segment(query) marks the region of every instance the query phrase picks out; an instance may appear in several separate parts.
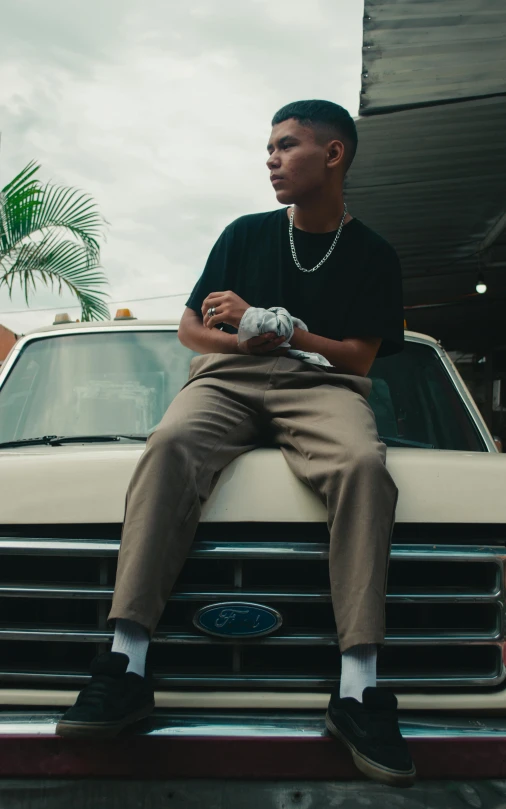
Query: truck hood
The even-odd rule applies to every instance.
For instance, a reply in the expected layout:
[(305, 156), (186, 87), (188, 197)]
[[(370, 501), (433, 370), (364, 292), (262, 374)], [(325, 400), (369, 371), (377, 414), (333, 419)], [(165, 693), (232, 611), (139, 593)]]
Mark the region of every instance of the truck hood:
[[(144, 445), (93, 445), (27, 448), (0, 450), (0, 524), (119, 523), (123, 518), (126, 489), (136, 464), (144, 449)], [(387, 465), (399, 489), (399, 499), (396, 516), (397, 522), (497, 523), (506, 522), (506, 456), (500, 454), (394, 448), (388, 450)], [(241, 456), (224, 469), (210, 498), (204, 506), (202, 520), (212, 522), (234, 521), (289, 522), (326, 521), (326, 511), (317, 496), (290, 471), (280, 451), (276, 449), (258, 449)]]

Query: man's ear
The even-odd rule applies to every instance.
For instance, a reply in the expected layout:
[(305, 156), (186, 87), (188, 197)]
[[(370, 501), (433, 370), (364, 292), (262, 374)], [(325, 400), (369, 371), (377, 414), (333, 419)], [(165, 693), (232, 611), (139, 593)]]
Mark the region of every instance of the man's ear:
[(342, 141), (336, 139), (329, 142), (327, 148), (327, 164), (330, 169), (343, 164), (345, 155), (345, 147)]

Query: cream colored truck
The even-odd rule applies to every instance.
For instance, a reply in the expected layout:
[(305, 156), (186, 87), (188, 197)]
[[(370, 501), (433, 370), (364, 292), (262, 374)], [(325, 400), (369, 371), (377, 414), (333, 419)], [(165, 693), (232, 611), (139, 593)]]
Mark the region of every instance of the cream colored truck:
[[(176, 321), (119, 320), (96, 323), (65, 323), (37, 330), (20, 339), (1, 368), (0, 379), (0, 700), (5, 733), (52, 732), (62, 708), (71, 704), (86, 679), (90, 660), (111, 642), (112, 633), (106, 622), (113, 587), (126, 487), (149, 434), (186, 380), (192, 354), (178, 342)], [(432, 711), (443, 710), (457, 736), (486, 732), (488, 718), (506, 711), (505, 641), (503, 617), (506, 525), (506, 458), (500, 454), (463, 382), (442, 347), (432, 338), (407, 331), (404, 353), (376, 361), (371, 372), (374, 383), (370, 401), (388, 451), (387, 464), (400, 490), (389, 575), (386, 644), (379, 657), (380, 682), (394, 687), (403, 710), (418, 710), (414, 734), (438, 734)], [(326, 512), (318, 498), (288, 470), (280, 451), (265, 446), (242, 456), (226, 468), (205, 508), (193, 550), (159, 626), (149, 655), (157, 677), (157, 706), (173, 719), (168, 733), (310, 734), (324, 732), (307, 718), (321, 716), (340, 665), (329, 592)], [(483, 721), (466, 720), (463, 710), (482, 713)]]

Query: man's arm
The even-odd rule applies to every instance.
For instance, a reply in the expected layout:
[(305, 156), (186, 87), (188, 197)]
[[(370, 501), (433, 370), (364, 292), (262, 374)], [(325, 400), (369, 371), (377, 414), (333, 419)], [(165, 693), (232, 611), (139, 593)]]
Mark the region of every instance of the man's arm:
[[(202, 354), (213, 353), (236, 354), (246, 354), (263, 355), (268, 353), (276, 355), (275, 349), (286, 339), (271, 333), (258, 336), (238, 345), (236, 334), (229, 334), (209, 325), (205, 325), (201, 316), (191, 308), (187, 307), (182, 317), (178, 332), (178, 336), (181, 343), (192, 350)], [(207, 313), (210, 303), (206, 300), (203, 305), (204, 319), (209, 324)], [(283, 349), (280, 353), (285, 354), (287, 349)]]
[(224, 332), (216, 328), (211, 330), (205, 327), (201, 318), (198, 313), (191, 308), (187, 307), (181, 319), (178, 334), (179, 339), (182, 344), (192, 350), (202, 354), (211, 353), (219, 353), (234, 354), (238, 353), (237, 338), (235, 335)]
[[(237, 336), (231, 335), (236, 346), (226, 351), (214, 347), (203, 348), (199, 346), (214, 346), (215, 326), (223, 322), (237, 328), (245, 311), (249, 308), (249, 304), (230, 290), (225, 292), (214, 292), (207, 296), (202, 305), (203, 322), (194, 311), (195, 320), (189, 335), (186, 326), (182, 336), (180, 326), (180, 339), (184, 345), (202, 353), (207, 353), (220, 350), (224, 353), (240, 353), (263, 354), (269, 353), (273, 355), (286, 354), (289, 349), (274, 350), (286, 339), (272, 334), (263, 334), (237, 346)], [(296, 327), (290, 342), (290, 348), (310, 352), (320, 353), (342, 373), (364, 376), (368, 373), (381, 344), (381, 338), (348, 338), (341, 341), (326, 338), (305, 331)], [(211, 307), (215, 308), (216, 314), (210, 318), (209, 311)], [(231, 338), (220, 331), (221, 337)], [(209, 336), (204, 335), (201, 331), (207, 331)], [(224, 344), (230, 346), (228, 340)]]
[(302, 351), (320, 353), (341, 373), (364, 376), (369, 372), (381, 344), (381, 338), (346, 338), (341, 341), (330, 339), (308, 332), (296, 327), (290, 342), (290, 348)]

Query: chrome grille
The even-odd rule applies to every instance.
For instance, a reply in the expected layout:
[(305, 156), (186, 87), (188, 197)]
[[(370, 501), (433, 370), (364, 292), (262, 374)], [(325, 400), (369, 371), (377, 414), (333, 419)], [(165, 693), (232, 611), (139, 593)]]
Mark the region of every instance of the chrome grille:
[[(191, 554), (161, 620), (149, 654), (160, 689), (201, 688), (329, 689), (339, 675), (340, 659), (329, 591), (327, 543), (322, 525), (201, 525)], [(424, 542), (430, 531), (414, 540), (412, 530), (397, 525), (392, 549), (387, 598), (387, 639), (379, 657), (379, 680), (396, 687), (495, 687), (504, 680), (503, 653), (504, 547), (464, 536), (463, 544), (454, 544), (454, 532), (445, 544), (442, 526), (432, 528), (438, 544)], [(97, 652), (107, 648), (113, 636), (106, 619), (113, 591), (120, 528), (108, 526), (102, 537), (90, 530), (88, 537), (78, 535), (76, 526), (65, 538), (61, 528), (51, 533), (27, 528), (0, 537), (0, 687), (74, 688), (86, 680), (89, 664)], [(195, 611), (209, 603), (225, 601), (251, 601), (276, 607), (283, 614), (283, 626), (270, 636), (238, 643), (204, 635), (192, 625)]]

